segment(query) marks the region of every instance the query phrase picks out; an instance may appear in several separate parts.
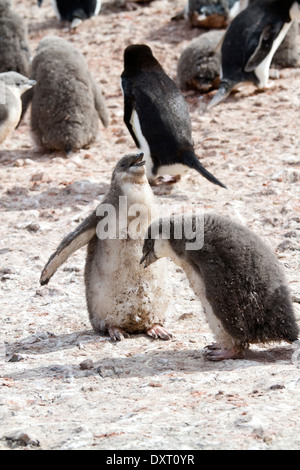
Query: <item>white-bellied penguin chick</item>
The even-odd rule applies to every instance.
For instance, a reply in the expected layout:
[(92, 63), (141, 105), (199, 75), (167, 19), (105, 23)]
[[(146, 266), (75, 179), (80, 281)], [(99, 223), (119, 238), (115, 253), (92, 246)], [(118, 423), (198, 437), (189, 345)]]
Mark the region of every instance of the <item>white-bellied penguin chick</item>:
[(156, 219), (146, 233), (141, 262), (150, 267), (159, 258), (168, 257), (185, 271), (191, 285), (202, 304), (210, 327), (216, 339), (216, 344), (208, 346), (208, 359), (217, 360), (242, 357), (245, 349), (252, 343), (266, 343), (276, 341), (285, 341), (291, 343), (297, 340), (299, 331), (294, 314), (289, 290), (281, 267), (274, 253), (259, 237), (247, 228), (227, 218), (211, 213), (199, 215), (174, 216), (169, 219)]
[(12, 4), (11, 0), (0, 0), (0, 73), (11, 71), (14, 71), (21, 74), (21, 75), (28, 76), (30, 72), (30, 50), (27, 33), (27, 28), (22, 17), (11, 8)]
[[(78, 26), (85, 20), (99, 14), (101, 7), (101, 0), (52, 0), (52, 4), (56, 15), (59, 20), (64, 21), (70, 23), (71, 28), (74, 28)], [(43, 1), (44, 0), (38, 0), (38, 5), (41, 6)]]
[(213, 99), (208, 105), (207, 109), (211, 109), (225, 99), (237, 85), (243, 82), (251, 82), (260, 89), (266, 88), (268, 84), (270, 66), (275, 53), (285, 37), (291, 25), (293, 20), (300, 18), (300, 0), (256, 0), (234, 18), (226, 31), (221, 50), (221, 80), (219, 88)]
[(166, 175), (179, 176), (190, 169), (194, 169), (211, 182), (222, 187), (226, 186), (204, 168), (195, 154), (192, 137), (191, 124), (188, 106), (178, 86), (166, 73), (153, 55), (149, 46), (142, 44), (136, 44), (126, 47), (124, 54), (124, 70), (121, 76), (121, 82), (124, 98), (124, 121), (136, 145), (145, 155), (147, 174), (150, 183), (155, 183), (156, 177)]
[(109, 120), (107, 107), (101, 89), (92, 76), (81, 52), (74, 48), (72, 44), (62, 38), (54, 36), (50, 36), (42, 39), (38, 47), (37, 55), (33, 58), (31, 77), (37, 81), (36, 87), (25, 94), (23, 98), (24, 114), (30, 102), (32, 102), (31, 111), (31, 129), (32, 135), (37, 145), (49, 150), (59, 150), (68, 153), (88, 146), (95, 141), (99, 127), (99, 117), (106, 128)]
[[(86, 298), (90, 321), (95, 331), (103, 333), (107, 331), (113, 340), (120, 339), (133, 333), (145, 333), (154, 338), (169, 339), (171, 335), (165, 330), (164, 325), (170, 300), (170, 288), (165, 260), (145, 271), (139, 262), (141, 257), (144, 235), (155, 211), (155, 198), (146, 177), (143, 154), (124, 156), (117, 164), (112, 175), (110, 188), (98, 208), (71, 233), (65, 237), (46, 265), (41, 276), (41, 284), (47, 284), (51, 277), (59, 267), (71, 254), (84, 245), (88, 244), (85, 273)], [(134, 211), (140, 211), (138, 218)]]
[(24, 76), (16, 72), (11, 71), (11, 72), (0, 73), (0, 144), (14, 131), (18, 124), (22, 113), (22, 106), (21, 95), (25, 92), (33, 87), (36, 83), (34, 80), (31, 80)]

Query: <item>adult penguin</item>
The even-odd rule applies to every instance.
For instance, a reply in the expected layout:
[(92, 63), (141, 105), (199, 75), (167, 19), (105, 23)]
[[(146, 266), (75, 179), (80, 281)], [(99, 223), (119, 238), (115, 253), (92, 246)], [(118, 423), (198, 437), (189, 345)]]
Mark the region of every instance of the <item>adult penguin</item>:
[(222, 57), (221, 62), (221, 80), (219, 89), (207, 108), (210, 109), (218, 104), (227, 97), (235, 86), (242, 82), (251, 82), (261, 89), (266, 88), (268, 83), (270, 65), (274, 55), (287, 33), (291, 25), (293, 20), (300, 18), (300, 0), (257, 0), (236, 16), (227, 29), (222, 46), (221, 53)]
[[(57, 17), (62, 21), (65, 21), (71, 23), (71, 28), (75, 27), (82, 23), (85, 20), (93, 16), (97, 16), (101, 8), (101, 0), (52, 0), (53, 7)], [(44, 0), (38, 0), (38, 5), (41, 6), (43, 1)]]
[(194, 169), (211, 182), (222, 187), (226, 186), (204, 168), (195, 154), (192, 137), (190, 116), (187, 104), (180, 90), (173, 80), (165, 73), (162, 67), (153, 55), (149, 46), (141, 44), (127, 46), (124, 53), (124, 70), (121, 76), (121, 82), (124, 98), (124, 121), (135, 143), (145, 155), (147, 176), (150, 183), (154, 183), (157, 176), (172, 175), (177, 177), (190, 169)]

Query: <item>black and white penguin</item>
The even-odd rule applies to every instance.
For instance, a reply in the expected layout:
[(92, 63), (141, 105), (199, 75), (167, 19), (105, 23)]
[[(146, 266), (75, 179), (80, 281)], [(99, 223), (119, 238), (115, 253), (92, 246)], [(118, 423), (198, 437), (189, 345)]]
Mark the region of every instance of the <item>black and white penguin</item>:
[(292, 20), (300, 18), (300, 5), (299, 0), (257, 0), (241, 12), (230, 24), (226, 32), (222, 46), (221, 53), (221, 80), (219, 89), (207, 108), (210, 109), (225, 99), (231, 92), (235, 86), (242, 82), (251, 82), (261, 89), (266, 88), (268, 84), (269, 70), (272, 59), (277, 49), (283, 40), (289, 29), (292, 23)]
[(185, 15), (189, 20), (193, 26), (204, 28), (225, 28), (233, 18), (238, 14), (242, 7), (245, 0), (189, 0), (185, 11)]
[(299, 330), (295, 318), (290, 294), (283, 271), (276, 256), (263, 240), (247, 228), (225, 217), (212, 213), (202, 215), (180, 215), (169, 218), (157, 219), (153, 222), (146, 233), (143, 249), (143, 256), (140, 262), (146, 267), (163, 257), (168, 257), (184, 270), (193, 289), (201, 301), (209, 324), (217, 343), (209, 346), (207, 357), (212, 360), (218, 360), (242, 357), (245, 349), (252, 343), (267, 343), (275, 341), (295, 342), (298, 338)]
[(156, 177), (166, 175), (178, 176), (191, 169), (196, 170), (211, 182), (222, 187), (226, 187), (202, 166), (194, 151), (188, 106), (180, 90), (173, 80), (166, 74), (148, 46), (139, 44), (128, 46), (124, 51), (124, 70), (121, 76), (121, 83), (124, 99), (124, 121), (136, 145), (145, 155), (147, 175), (149, 182), (154, 183)]
[[(171, 336), (164, 327), (172, 294), (169, 283), (166, 259), (152, 266), (147, 273), (139, 263), (146, 229), (153, 218), (156, 201), (146, 176), (143, 154), (130, 154), (124, 156), (117, 164), (112, 174), (110, 187), (99, 206), (72, 232), (64, 238), (43, 269), (40, 281), (42, 285), (47, 284), (55, 272), (68, 258), (73, 253), (84, 245), (88, 245), (85, 269), (86, 298), (90, 321), (95, 331), (103, 333), (108, 332), (112, 340), (120, 340), (134, 333), (145, 333), (153, 338), (170, 339)], [(139, 217), (135, 214), (140, 210)]]
[(14, 131), (18, 124), (21, 116), (22, 106), (21, 95), (36, 84), (36, 82), (16, 72), (10, 72), (0, 73), (0, 144)]
[(31, 78), (37, 81), (36, 87), (23, 95), (23, 117), (31, 101), (31, 130), (33, 138), (38, 146), (45, 149), (63, 151), (67, 153), (88, 147), (95, 141), (99, 128), (99, 117), (105, 127), (108, 125), (109, 119), (105, 100), (100, 87), (91, 75), (84, 57), (71, 43), (59, 37), (53, 36), (47, 36), (40, 41), (37, 52), (32, 63)]
[(24, 76), (28, 76), (30, 71), (30, 60), (31, 56), (27, 32), (27, 27), (22, 18), (22, 17), (11, 8), (12, 4), (11, 0), (0, 0), (0, 73), (11, 71), (14, 71)]
[[(82, 23), (85, 20), (93, 16), (97, 16), (99, 14), (101, 7), (101, 0), (52, 0), (52, 4), (57, 18), (63, 21), (71, 23), (71, 28), (75, 27)], [(41, 6), (43, 1), (44, 0), (38, 0), (38, 5)]]

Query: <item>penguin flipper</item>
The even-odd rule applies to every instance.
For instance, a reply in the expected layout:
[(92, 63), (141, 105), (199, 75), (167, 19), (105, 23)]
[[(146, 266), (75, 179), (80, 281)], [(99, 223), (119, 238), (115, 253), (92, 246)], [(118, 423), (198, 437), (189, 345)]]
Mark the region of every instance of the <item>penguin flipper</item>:
[(99, 117), (104, 127), (108, 127), (109, 123), (109, 115), (105, 100), (100, 87), (91, 76), (93, 93), (94, 97), (95, 107)]
[(124, 114), (123, 118), (124, 122), (134, 141), (137, 147), (140, 148), (140, 144), (134, 132), (131, 122), (131, 117), (135, 102), (134, 96), (131, 92), (131, 88), (127, 79), (122, 77), (121, 80), (122, 87), (123, 91), (124, 101)]
[(276, 38), (279, 34), (281, 30), (284, 23), (283, 22), (279, 22), (274, 24), (269, 24), (264, 27), (260, 36), (258, 44), (253, 53), (247, 62), (245, 69), (244, 67), (245, 72), (253, 72), (258, 65), (263, 61), (272, 49), (273, 43)]
[(21, 95), (22, 106), (22, 110), (19, 122), (17, 126), (17, 128), (18, 128), (23, 119), (30, 104), (33, 98), (34, 90), (35, 89), (31, 88), (29, 89)]
[(61, 265), (68, 259), (70, 255), (89, 242), (96, 233), (96, 228), (99, 218), (96, 214), (96, 209), (92, 214), (85, 219), (75, 230), (67, 235), (62, 241), (56, 250), (49, 259), (42, 272), (40, 279), (40, 284), (44, 285), (48, 283), (50, 279)]
[(212, 183), (224, 188), (227, 189), (227, 187), (215, 177), (207, 170), (204, 167), (200, 162), (196, 155), (189, 154), (185, 156), (184, 155), (182, 162), (184, 164), (188, 166), (189, 168), (194, 169), (197, 171), (209, 181)]

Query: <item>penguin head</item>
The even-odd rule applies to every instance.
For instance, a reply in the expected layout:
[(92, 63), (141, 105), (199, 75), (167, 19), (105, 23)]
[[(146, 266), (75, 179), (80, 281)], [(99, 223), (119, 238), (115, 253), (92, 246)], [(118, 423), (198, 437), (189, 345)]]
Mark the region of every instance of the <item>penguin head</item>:
[(17, 89), (20, 95), (21, 95), (26, 91), (31, 88), (36, 84), (36, 81), (28, 78), (16, 72), (14, 72), (10, 71), (10, 72), (1, 73), (0, 76), (0, 80), (4, 82), (6, 86), (12, 87)]
[(52, 46), (58, 46), (62, 48), (66, 42), (66, 40), (58, 36), (46, 36), (40, 41), (38, 45), (37, 51), (38, 53), (41, 49)]
[(127, 47), (124, 52), (124, 64), (125, 72), (130, 74), (149, 69), (161, 69), (160, 65), (153, 55), (150, 47), (144, 44), (135, 44)]
[(145, 163), (147, 163), (143, 160), (144, 154), (140, 153), (138, 154), (130, 154), (126, 155), (120, 159), (115, 168), (112, 175), (112, 182), (126, 183), (124, 182), (135, 183), (144, 182), (146, 179)]

